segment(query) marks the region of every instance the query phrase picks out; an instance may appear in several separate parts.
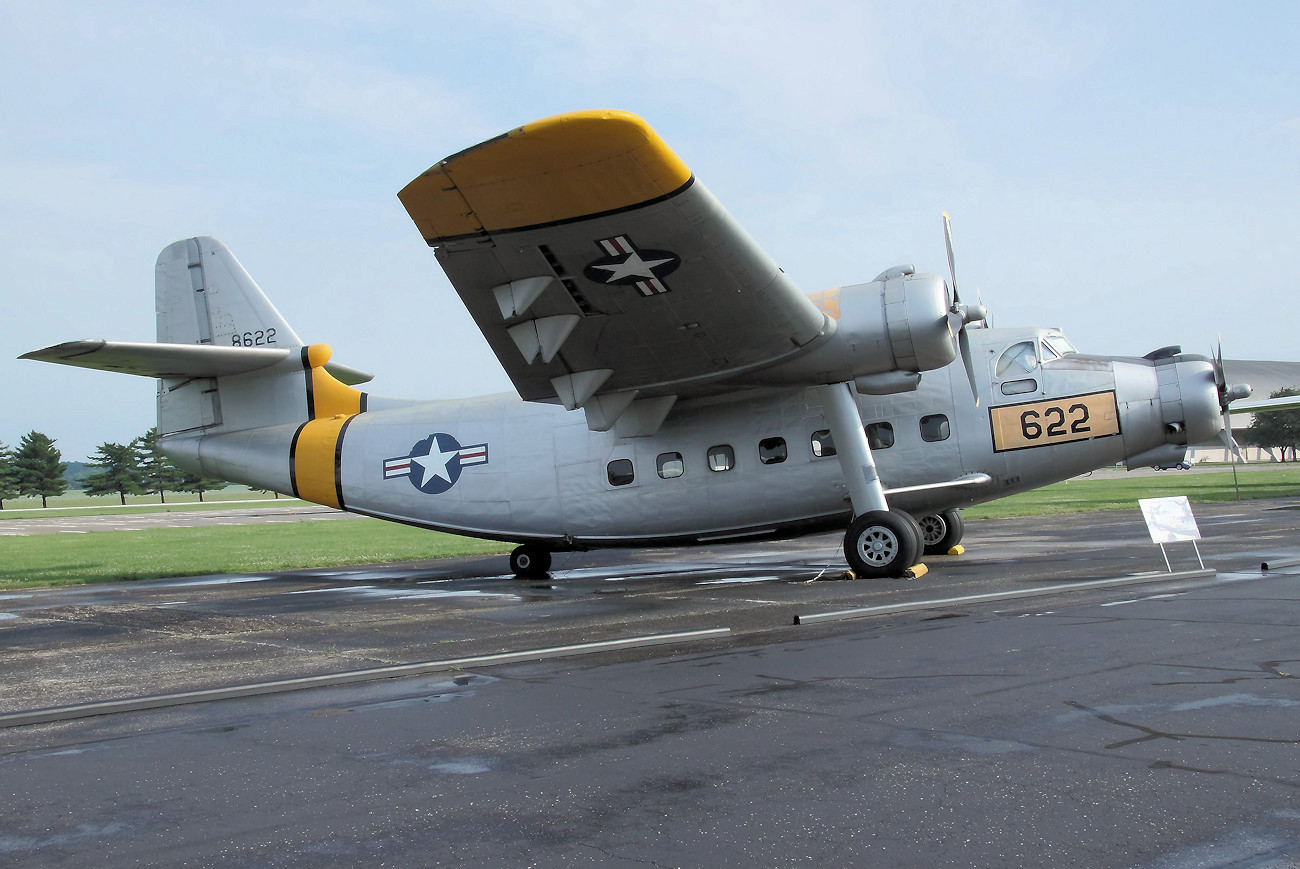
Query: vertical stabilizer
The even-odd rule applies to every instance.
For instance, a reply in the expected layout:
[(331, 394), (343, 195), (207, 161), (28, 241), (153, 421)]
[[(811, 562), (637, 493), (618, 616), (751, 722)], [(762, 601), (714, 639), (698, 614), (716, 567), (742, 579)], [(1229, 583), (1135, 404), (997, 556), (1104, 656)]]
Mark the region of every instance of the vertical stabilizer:
[(302, 346), (302, 342), (225, 245), (211, 237), (197, 237), (176, 242), (165, 248), (157, 259), (155, 290), (158, 343), (168, 343), (287, 348)]
[[(226, 246), (213, 237), (196, 237), (172, 243), (159, 254), (155, 274), (155, 301), (158, 343), (297, 350), (303, 343)], [(249, 427), (301, 416), (303, 412), (279, 393), (285, 386), (268, 382), (255, 388), (240, 380), (214, 377), (164, 378), (158, 384), (158, 427), (161, 434), (210, 431), (233, 425)]]

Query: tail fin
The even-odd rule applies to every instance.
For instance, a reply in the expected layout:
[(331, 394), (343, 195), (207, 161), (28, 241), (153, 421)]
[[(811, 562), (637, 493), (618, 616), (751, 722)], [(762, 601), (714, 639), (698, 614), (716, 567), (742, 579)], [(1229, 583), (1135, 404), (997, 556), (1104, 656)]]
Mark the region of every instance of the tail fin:
[(334, 473), (337, 447), (348, 420), (367, 409), (368, 395), (351, 387), (371, 379), (369, 374), (330, 361), (331, 350), (326, 344), (305, 345), (231, 253), (216, 238), (198, 237), (170, 244), (157, 259), (155, 288), (158, 344), (88, 340), (68, 342), (24, 354), (22, 358), (158, 378), (158, 431), (164, 452), (185, 470), (294, 494), (334, 506), (342, 504)]
[[(161, 435), (195, 431), (242, 430), (316, 418), (325, 395), (336, 396), (345, 408), (362, 401), (360, 392), (346, 387), (369, 380), (370, 375), (328, 361), (331, 352), (325, 344), (307, 347), (226, 246), (213, 237), (196, 237), (172, 243), (161, 252), (156, 263), (155, 292), (158, 343), (169, 345), (184, 344), (211, 347), (202, 351), (214, 357), (232, 347), (250, 357), (264, 349), (284, 353), (284, 362), (241, 376), (225, 376), (214, 370), (205, 376), (161, 379), (158, 397), (158, 428)], [(308, 373), (305, 395), (299, 379), (303, 370)], [(287, 379), (274, 376), (288, 373), (298, 375)]]
[(217, 346), (299, 348), (303, 343), (226, 246), (213, 237), (197, 237), (172, 243), (161, 252), (156, 263), (155, 294), (158, 343), (207, 344)]
[(362, 401), (361, 393), (348, 387), (371, 380), (369, 374), (329, 361), (330, 351), (326, 345), (305, 345), (227, 248), (214, 238), (200, 237), (177, 242), (165, 248), (157, 260), (155, 288), (158, 344), (93, 340), (72, 341), (24, 354), (22, 358), (158, 378), (159, 434), (235, 431), (311, 420), (325, 413), (345, 412)]

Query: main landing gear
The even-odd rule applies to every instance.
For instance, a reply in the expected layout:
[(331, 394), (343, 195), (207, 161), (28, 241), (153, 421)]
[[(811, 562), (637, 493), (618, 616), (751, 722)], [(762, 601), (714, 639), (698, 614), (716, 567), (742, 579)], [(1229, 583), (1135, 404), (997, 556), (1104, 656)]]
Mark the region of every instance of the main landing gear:
[(898, 577), (918, 562), (921, 546), (921, 534), (916, 522), (909, 514), (890, 510), (871, 510), (855, 518), (850, 524), (844, 539), (844, 552), (850, 567), (859, 578)]
[(919, 517), (918, 521), (921, 532), (924, 555), (945, 555), (961, 541), (964, 531), (964, 525), (959, 510), (950, 509), (937, 514), (932, 514)]
[(872, 510), (855, 518), (845, 535), (844, 548), (846, 559), (856, 575), (862, 578), (899, 577), (924, 555), (946, 555), (960, 541), (964, 528), (959, 511), (952, 509), (915, 518), (902, 510)]
[(552, 559), (550, 550), (542, 546), (531, 544), (523, 544), (514, 549), (510, 556), (510, 566), (513, 573), (520, 578), (534, 579), (544, 577), (551, 567)]

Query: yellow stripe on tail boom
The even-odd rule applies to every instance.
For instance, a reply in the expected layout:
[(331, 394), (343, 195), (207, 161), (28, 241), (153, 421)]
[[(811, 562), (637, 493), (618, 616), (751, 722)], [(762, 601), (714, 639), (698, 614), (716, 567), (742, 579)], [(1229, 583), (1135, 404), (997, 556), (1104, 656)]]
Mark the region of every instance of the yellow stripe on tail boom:
[(317, 344), (303, 348), (309, 414), (312, 418), (299, 428), (292, 442), (290, 453), (291, 480), (295, 495), (312, 502), (343, 509), (344, 503), (339, 470), (343, 438), (347, 425), (354, 416), (365, 411), (366, 394), (342, 383), (329, 374), (324, 367), (333, 353), (329, 345)]

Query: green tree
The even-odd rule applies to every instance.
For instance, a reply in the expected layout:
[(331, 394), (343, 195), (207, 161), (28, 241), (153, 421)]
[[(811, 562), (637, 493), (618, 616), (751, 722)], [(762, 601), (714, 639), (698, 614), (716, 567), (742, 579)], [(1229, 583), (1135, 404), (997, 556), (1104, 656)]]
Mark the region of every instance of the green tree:
[(67, 483), (63, 476), (67, 466), (61, 460), (61, 453), (54, 445), (55, 441), (44, 434), (33, 430), (22, 437), (18, 448), (14, 453), (14, 465), (18, 482), (19, 496), (41, 497), (43, 508), (48, 506), (48, 497), (63, 495), (67, 490)]
[[(1244, 439), (1248, 445), (1256, 446), (1268, 449), (1277, 448), (1281, 451), (1281, 461), (1286, 461), (1287, 452), (1289, 448), (1292, 462), (1297, 459), (1297, 446), (1300, 446), (1300, 409), (1255, 413), (1253, 423), (1246, 429)], [(1270, 393), (1270, 398), (1280, 398), (1300, 395), (1300, 388), (1286, 387)]]
[(85, 493), (92, 496), (117, 493), (123, 505), (127, 494), (138, 494), (142, 492), (141, 457), (135, 440), (129, 444), (103, 443), (89, 459), (88, 465), (99, 469), (82, 480)]
[(216, 491), (224, 488), (228, 485), (227, 481), (218, 478), (206, 477), (180, 472), (179, 478), (173, 487), (174, 491), (197, 493), (200, 501), (204, 501), (203, 494), (208, 491)]
[(162, 453), (157, 444), (158, 436), (157, 428), (153, 427), (135, 441), (140, 454), (141, 484), (143, 491), (158, 494), (161, 502), (165, 503), (165, 491), (193, 491), (180, 487), (180, 481), (185, 475)]
[(4, 509), (4, 500), (19, 497), (19, 485), (14, 451), (0, 441), (0, 510)]

